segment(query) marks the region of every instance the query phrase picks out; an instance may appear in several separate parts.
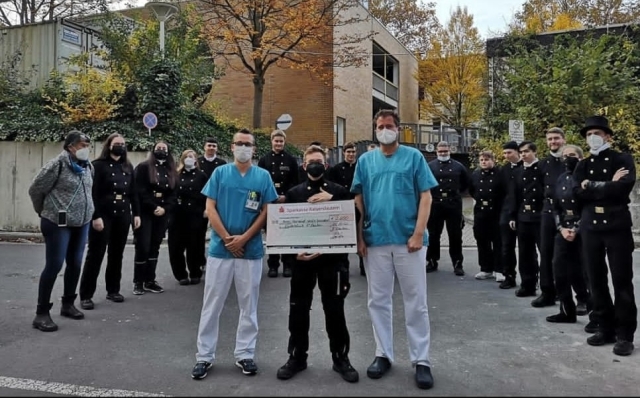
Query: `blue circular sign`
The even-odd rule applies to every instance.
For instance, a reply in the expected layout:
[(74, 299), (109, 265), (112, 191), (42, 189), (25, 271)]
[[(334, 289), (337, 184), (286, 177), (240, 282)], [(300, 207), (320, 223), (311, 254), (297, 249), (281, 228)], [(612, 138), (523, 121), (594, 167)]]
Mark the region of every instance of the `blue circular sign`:
[(150, 112), (147, 113), (143, 115), (143, 123), (146, 128), (151, 129), (156, 128), (158, 120), (157, 117), (154, 113)]

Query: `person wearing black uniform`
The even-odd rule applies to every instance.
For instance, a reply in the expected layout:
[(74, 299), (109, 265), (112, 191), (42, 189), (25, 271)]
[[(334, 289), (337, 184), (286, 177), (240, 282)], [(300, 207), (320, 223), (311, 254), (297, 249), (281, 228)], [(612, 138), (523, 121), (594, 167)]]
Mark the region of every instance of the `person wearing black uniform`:
[(176, 204), (172, 208), (169, 219), (168, 236), (168, 247), (170, 263), (173, 274), (180, 285), (199, 284), (202, 276), (202, 268), (206, 263), (202, 262), (201, 254), (205, 243), (205, 232), (198, 228), (206, 214), (205, 210), (206, 198), (201, 192), (208, 180), (207, 175), (199, 169), (195, 151), (188, 149), (182, 153), (177, 170), (178, 175), (176, 189)]
[(162, 141), (158, 141), (146, 160), (137, 165), (134, 172), (137, 190), (141, 206), (141, 227), (134, 231), (135, 245), (134, 270), (134, 295), (142, 295), (147, 291), (155, 293), (163, 293), (163, 289), (156, 281), (156, 269), (160, 247), (168, 227), (168, 217), (175, 203), (175, 190), (177, 183), (177, 175), (174, 158), (169, 151), (168, 143)]
[[(205, 173), (208, 181), (216, 168), (227, 163), (224, 159), (217, 157), (218, 143), (215, 137), (207, 137), (205, 140), (203, 156), (199, 157), (198, 160), (199, 169)], [(206, 242), (206, 235), (209, 224), (207, 217), (203, 217), (200, 224), (199, 234), (204, 237)], [(206, 252), (207, 250), (206, 245), (202, 248), (202, 254), (199, 254), (200, 258), (197, 262), (204, 264), (202, 267), (202, 272), (205, 272), (206, 268)]]
[(538, 260), (536, 248), (540, 249), (540, 220), (544, 198), (544, 190), (543, 175), (536, 156), (537, 148), (534, 142), (528, 141), (522, 141), (518, 147), (523, 163), (521, 168), (516, 169), (514, 183), (511, 187), (511, 192), (508, 196), (509, 220), (510, 227), (517, 232), (518, 246), (518, 260), (521, 279), (521, 285), (515, 294), (519, 297), (535, 296), (538, 282)]
[[(350, 142), (343, 145), (343, 155), (345, 160), (328, 169), (325, 173), (327, 179), (340, 185), (350, 191), (351, 186), (353, 179), (357, 161), (357, 151), (355, 143)], [(366, 276), (364, 265), (363, 257), (359, 256), (359, 267), (361, 276)], [(355, 199), (355, 194), (350, 193), (351, 199)], [(347, 256), (347, 266), (349, 266), (348, 255)]]
[[(277, 372), (277, 378), (284, 380), (289, 379), (299, 372), (306, 369), (309, 344), (310, 312), (316, 280), (319, 287), (333, 362), (333, 370), (337, 372), (348, 382), (358, 382), (359, 374), (352, 366), (348, 357), (350, 338), (346, 323), (344, 308), (344, 300), (350, 290), (349, 273), (342, 254), (299, 253), (293, 265), (290, 296), (289, 325), (290, 336), (288, 346), (289, 359)], [(349, 191), (337, 184), (326, 180), (322, 177), (326, 171), (326, 156), (323, 149), (317, 146), (311, 146), (305, 151), (304, 163), (308, 176), (308, 180), (287, 190), (285, 203), (318, 203), (326, 201), (350, 200)]]
[[(548, 322), (561, 323), (575, 323), (578, 315), (587, 315), (586, 303), (590, 300), (585, 282), (582, 255), (582, 244), (580, 230), (581, 202), (575, 198), (574, 189), (576, 185), (573, 175), (576, 165), (583, 157), (582, 149), (574, 145), (566, 145), (561, 152), (566, 171), (559, 176), (555, 186), (553, 200), (553, 215), (557, 231), (554, 244), (553, 273), (556, 291), (560, 302), (560, 313), (546, 317)], [(572, 283), (578, 296), (585, 304), (585, 309), (579, 313), (572, 297)], [(591, 328), (596, 324), (591, 323)]]
[(132, 164), (127, 157), (125, 140), (121, 134), (113, 133), (107, 139), (99, 157), (92, 162), (95, 172), (92, 193), (95, 210), (93, 214), (92, 227), (89, 231), (88, 249), (82, 273), (79, 292), (81, 308), (89, 311), (94, 308), (93, 296), (95, 292), (102, 262), (108, 247), (108, 255), (105, 273), (105, 280), (107, 293), (106, 299), (115, 302), (123, 302), (124, 298), (120, 293), (120, 284), (122, 273), (122, 264), (123, 254), (132, 220), (134, 230), (139, 228), (141, 223), (139, 202), (135, 189), (135, 183)]
[[(301, 163), (298, 167), (298, 182), (302, 182), (306, 181), (307, 177), (307, 174), (302, 164)], [(313, 141), (308, 145), (311, 146), (317, 146), (321, 148), (322, 148), (322, 145), (320, 141)], [(327, 162), (327, 169), (324, 176), (328, 176), (331, 170)]]
[[(636, 182), (636, 170), (633, 158), (630, 154), (619, 152), (610, 148), (610, 143), (613, 132), (609, 126), (609, 120), (602, 116), (594, 116), (586, 119), (585, 125), (580, 132), (589, 145), (591, 156), (578, 163), (574, 176), (577, 183), (574, 191), (583, 204), (581, 223), (581, 228), (584, 258), (586, 262), (593, 304), (593, 317), (599, 328), (598, 332), (587, 339), (588, 345), (597, 346), (615, 342), (612, 353), (623, 356), (630, 355), (634, 349), (633, 341), (637, 325), (637, 309), (634, 296), (633, 275), (633, 256), (634, 244), (632, 234), (632, 222), (629, 206), (630, 200), (629, 196)], [(610, 271), (615, 297), (613, 302), (608, 289), (608, 271)]]
[(213, 137), (208, 137), (205, 139), (204, 150), (204, 155), (198, 158), (199, 169), (205, 173), (208, 179), (212, 175), (214, 170), (219, 166), (228, 163), (223, 159), (217, 157), (218, 141)]
[(476, 279), (482, 280), (495, 278), (495, 272), (502, 272), (501, 259), (501, 245), (499, 221), (499, 216), (506, 193), (506, 188), (500, 177), (499, 169), (495, 165), (495, 158), (492, 151), (482, 151), (479, 155), (479, 168), (472, 173), (468, 191), (475, 201), (474, 208), (474, 218), (473, 231), (477, 244), (480, 272), (475, 275)]
[(462, 246), (462, 230), (464, 226), (464, 220), (462, 212), (462, 193), (468, 189), (470, 178), (469, 174), (465, 166), (450, 158), (450, 147), (448, 142), (442, 141), (437, 144), (437, 159), (427, 163), (438, 182), (439, 186), (432, 190), (433, 201), (431, 215), (428, 221), (429, 244), (426, 256), (427, 263), (426, 272), (432, 272), (437, 270), (440, 257), (440, 239), (445, 223), (449, 240), (449, 252), (453, 266), (455, 275), (464, 276)]
[[(298, 165), (296, 159), (284, 150), (286, 135), (283, 130), (274, 130), (271, 134), (272, 151), (258, 160), (258, 166), (266, 170), (270, 173), (275, 188), (278, 194), (278, 198), (277, 203), (283, 203), (285, 199), (285, 194), (289, 189), (298, 184)], [(277, 277), (280, 260), (282, 260), (283, 266), (283, 277), (291, 277), (291, 267), (295, 256), (289, 255), (270, 254), (267, 261), (268, 267), (268, 277)]]
[[(510, 216), (509, 204), (511, 203), (508, 198), (504, 200), (500, 215), (501, 247), (502, 257), (501, 255), (502, 274), (496, 274), (496, 281), (500, 283), (499, 287), (502, 289), (508, 289), (516, 287), (516, 268), (517, 264), (516, 247), (517, 235), (516, 231), (509, 226)], [(503, 185), (507, 191), (507, 195), (512, 191), (511, 187), (514, 183), (514, 178), (516, 170), (522, 165), (518, 151), (518, 144), (514, 141), (510, 141), (503, 144), (503, 156), (507, 160), (507, 164), (503, 165), (500, 170), (501, 178)]]
[(544, 194), (544, 199), (540, 224), (540, 230), (541, 234), (540, 243), (539, 281), (541, 294), (530, 303), (534, 307), (542, 307), (555, 305), (556, 293), (553, 277), (553, 268), (554, 244), (557, 235), (557, 231), (553, 214), (553, 200), (555, 186), (559, 176), (565, 171), (561, 150), (565, 143), (565, 135), (563, 130), (558, 127), (552, 127), (546, 131), (545, 135), (548, 148), (550, 152), (548, 156), (539, 161), (538, 166), (543, 174)]

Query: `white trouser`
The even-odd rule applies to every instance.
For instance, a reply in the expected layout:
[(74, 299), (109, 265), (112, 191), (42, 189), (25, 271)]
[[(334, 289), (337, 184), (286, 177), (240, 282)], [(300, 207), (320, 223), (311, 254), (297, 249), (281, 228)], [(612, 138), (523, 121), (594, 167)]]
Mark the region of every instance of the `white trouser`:
[(426, 253), (426, 247), (413, 253), (409, 253), (406, 245), (386, 245), (375, 247), (368, 247), (365, 262), (368, 286), (368, 308), (372, 321), (376, 347), (376, 356), (385, 357), (394, 363), (393, 338), (393, 324), (392, 301), (395, 277), (397, 276), (403, 299), (405, 315), (405, 321), (411, 364), (416, 365), (422, 365), (431, 366), (429, 358), (430, 336), (430, 327), (427, 302), (427, 293), (426, 270), (424, 264), (424, 260)]
[(257, 311), (260, 284), (262, 273), (262, 259), (251, 260), (243, 259), (224, 259), (208, 257), (205, 281), (203, 301), (197, 339), (197, 348), (196, 361), (214, 362), (219, 332), (219, 319), (231, 286), (232, 281), (234, 281), (240, 313), (236, 335), (236, 344), (234, 354), (236, 360), (253, 359), (254, 355), (258, 332)]

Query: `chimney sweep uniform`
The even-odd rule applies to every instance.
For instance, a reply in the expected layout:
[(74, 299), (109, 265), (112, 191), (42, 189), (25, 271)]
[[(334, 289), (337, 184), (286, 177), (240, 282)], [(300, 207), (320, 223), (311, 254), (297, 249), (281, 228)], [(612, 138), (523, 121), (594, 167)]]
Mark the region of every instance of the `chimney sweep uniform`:
[(489, 273), (502, 272), (501, 258), (502, 254), (501, 246), (499, 217), (506, 192), (506, 188), (502, 180), (499, 168), (495, 167), (485, 170), (477, 169), (472, 173), (469, 188), (469, 193), (475, 201), (474, 210), (474, 221), (473, 230), (478, 250), (478, 259), (481, 271)]
[[(149, 174), (149, 160), (145, 160), (137, 165), (135, 169), (136, 188), (138, 192), (141, 208), (141, 227), (134, 231), (135, 243), (134, 272), (134, 284), (149, 284), (154, 282), (156, 277), (156, 269), (160, 246), (167, 230), (169, 216), (176, 201), (174, 188), (170, 186), (169, 176), (170, 172), (165, 161), (161, 163), (156, 160), (155, 165), (157, 171), (156, 176), (156, 182), (151, 182)], [(161, 216), (155, 216), (154, 211), (158, 206), (163, 207), (166, 212)]]
[[(104, 227), (102, 231), (98, 231), (93, 228), (89, 228), (89, 242), (79, 290), (81, 302), (92, 299), (95, 292), (102, 262), (108, 246), (108, 253), (105, 277), (107, 295), (114, 301), (122, 301), (120, 294), (120, 285), (122, 273), (122, 259), (133, 217), (140, 216), (140, 208), (132, 166), (122, 155), (117, 161), (110, 157), (103, 159), (98, 159), (92, 162), (95, 172), (92, 194), (95, 207), (92, 220), (102, 219)], [(91, 303), (89, 308), (83, 305), (86, 310), (94, 307)]]
[(524, 165), (516, 169), (514, 177), (514, 183), (509, 198), (510, 221), (515, 221), (518, 241), (518, 258), (521, 281), (521, 287), (516, 292), (517, 297), (535, 296), (538, 279), (538, 264), (536, 247), (540, 249), (540, 222), (544, 199), (544, 186), (543, 175), (539, 165), (539, 161), (535, 160), (531, 165)]
[[(504, 200), (500, 215), (501, 249), (502, 254), (501, 258), (502, 272), (505, 277), (505, 281), (501, 283), (500, 288), (505, 289), (511, 288), (516, 286), (516, 269), (517, 263), (516, 250), (517, 232), (509, 227), (510, 216), (510, 211), (509, 207), (512, 202), (508, 197)], [(501, 180), (508, 196), (513, 191), (514, 179), (517, 169), (522, 167), (522, 160), (517, 163), (510, 163), (506, 164), (500, 168)], [(515, 141), (504, 144), (503, 149), (515, 149), (517, 152), (517, 145)]]
[[(290, 295), (289, 324), (290, 337), (288, 345), (289, 361), (278, 372), (278, 378), (285, 379), (292, 377), (296, 372), (306, 367), (309, 345), (310, 310), (312, 305), (313, 293), (317, 281), (321, 295), (322, 306), (325, 316), (326, 328), (335, 371), (339, 371), (346, 381), (354, 382), (358, 380), (358, 375), (349, 362), (348, 356), (350, 345), (350, 338), (346, 323), (344, 308), (344, 300), (350, 290), (349, 273), (342, 254), (323, 254), (316, 258), (308, 261), (295, 260), (293, 264)], [(306, 203), (309, 198), (323, 190), (332, 195), (331, 201), (350, 200), (349, 191), (337, 184), (326, 180), (322, 176), (319, 180), (313, 181), (309, 179), (289, 190), (286, 195), (286, 203)]]
[(168, 234), (168, 245), (170, 264), (174, 276), (182, 285), (199, 283), (202, 276), (202, 267), (207, 263), (202, 261), (202, 255), (205, 244), (205, 234), (199, 226), (203, 223), (205, 209), (206, 197), (200, 193), (208, 181), (207, 173), (197, 168), (190, 170), (183, 168), (178, 175), (176, 190), (176, 204), (172, 208), (169, 221)]
[(427, 262), (427, 273), (437, 270), (440, 257), (440, 239), (445, 223), (449, 240), (449, 252), (454, 269), (457, 275), (463, 275), (462, 232), (464, 225), (462, 210), (462, 193), (468, 189), (470, 178), (466, 167), (457, 161), (452, 159), (441, 161), (436, 159), (427, 163), (438, 183), (438, 187), (434, 188), (431, 192), (433, 199), (428, 225), (429, 243), (426, 256)]
[[(201, 156), (197, 159), (199, 166), (200, 170), (206, 174), (207, 180), (210, 178), (216, 168), (227, 163), (224, 159), (222, 159), (216, 155), (213, 160), (207, 160), (206, 156)], [(206, 234), (209, 226), (209, 222), (207, 217), (203, 217), (200, 223), (200, 233), (206, 242)], [(204, 264), (202, 271), (204, 271), (206, 267), (206, 254), (207, 248), (205, 243), (203, 248), (202, 253), (198, 262)]]
[[(287, 191), (299, 183), (298, 166), (297, 160), (291, 155), (284, 150), (278, 153), (273, 150), (258, 160), (258, 166), (268, 171), (272, 179), (275, 188), (278, 195), (285, 195)], [(291, 277), (291, 267), (295, 256), (289, 255), (270, 254), (267, 261), (269, 270), (268, 276), (272, 277), (276, 277), (280, 263), (280, 259), (282, 259), (283, 267), (283, 276), (287, 277)]]
[[(574, 189), (577, 197), (583, 204), (580, 226), (582, 235), (584, 259), (586, 263), (593, 303), (593, 316), (599, 327), (599, 332), (587, 339), (587, 343), (595, 346), (615, 342), (614, 353), (620, 355), (629, 355), (633, 350), (633, 340), (637, 325), (637, 309), (634, 296), (633, 275), (633, 257), (634, 244), (632, 234), (632, 222), (629, 206), (630, 200), (629, 196), (636, 182), (636, 170), (632, 155), (610, 149), (607, 142), (595, 149), (591, 148), (591, 156), (583, 160), (577, 165), (574, 177), (577, 184)], [(590, 129), (600, 129), (613, 136), (607, 119), (601, 116), (587, 118), (586, 125), (580, 132), (584, 137)], [(612, 181), (614, 174), (623, 167), (629, 173), (616, 181)], [(608, 285), (608, 272), (610, 272), (615, 296), (615, 302), (610, 295)], [(584, 180), (588, 180), (584, 189), (581, 185)]]

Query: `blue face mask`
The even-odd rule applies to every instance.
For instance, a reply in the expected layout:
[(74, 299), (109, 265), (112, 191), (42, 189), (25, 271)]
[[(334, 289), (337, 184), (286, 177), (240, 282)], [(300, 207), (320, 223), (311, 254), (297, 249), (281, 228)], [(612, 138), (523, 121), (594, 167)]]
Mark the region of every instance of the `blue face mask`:
[(85, 168), (88, 164), (88, 162), (86, 161), (82, 161), (78, 160), (74, 161), (74, 160), (70, 158), (70, 162), (72, 170), (75, 174), (81, 174), (85, 172)]

